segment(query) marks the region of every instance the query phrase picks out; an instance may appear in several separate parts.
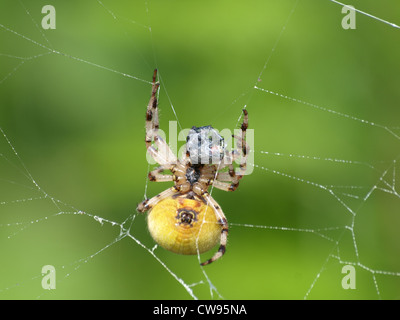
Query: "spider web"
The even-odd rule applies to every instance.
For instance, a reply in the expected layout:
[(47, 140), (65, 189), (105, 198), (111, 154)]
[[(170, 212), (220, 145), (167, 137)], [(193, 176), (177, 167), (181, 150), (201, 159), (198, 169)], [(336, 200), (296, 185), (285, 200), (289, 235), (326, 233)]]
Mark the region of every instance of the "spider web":
[[(396, 104), (399, 99), (398, 50), (394, 45), (398, 40), (399, 28), (396, 22), (399, 5), (393, 0), (379, 7), (373, 1), (363, 1), (357, 10), (355, 31), (341, 28), (341, 3), (336, 1), (274, 1), (239, 4), (219, 2), (210, 10), (202, 3), (184, 3), (99, 1), (53, 3), (57, 13), (57, 30), (44, 30), (41, 26), (43, 2), (3, 1), (0, 12), (0, 120), (0, 240), (2, 251), (0, 294), (1, 298), (74, 298), (199, 299), (336, 298), (395, 299), (400, 296), (399, 224), (399, 199), (398, 186), (400, 129)], [(253, 173), (244, 178), (235, 194), (212, 189), (211, 193), (225, 211), (230, 228), (227, 252), (223, 259), (201, 268), (198, 262), (212, 256), (212, 251), (196, 257), (174, 255), (156, 246), (146, 230), (145, 217), (135, 212), (136, 204), (146, 197), (151, 197), (171, 185), (147, 183), (146, 176), (151, 167), (145, 163), (144, 142), (144, 111), (150, 95), (152, 69), (159, 68), (161, 87), (160, 93), (160, 127), (168, 132), (168, 120), (178, 121), (178, 129), (210, 124), (219, 129), (239, 127), (243, 107), (249, 111), (249, 123), (255, 134)], [(42, 267), (51, 264), (57, 271), (57, 287), (54, 291), (41, 289)], [(357, 288), (344, 290), (341, 284), (344, 265), (354, 266)]]

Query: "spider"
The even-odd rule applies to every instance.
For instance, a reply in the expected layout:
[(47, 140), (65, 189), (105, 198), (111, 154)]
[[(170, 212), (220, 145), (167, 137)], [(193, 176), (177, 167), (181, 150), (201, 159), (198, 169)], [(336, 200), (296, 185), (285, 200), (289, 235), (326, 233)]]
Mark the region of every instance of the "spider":
[[(210, 186), (226, 191), (235, 191), (246, 171), (246, 162), (249, 149), (245, 139), (248, 125), (248, 111), (243, 110), (243, 122), (241, 126), (241, 137), (232, 135), (236, 140), (237, 149), (232, 151), (225, 150), (224, 140), (212, 126), (198, 127), (192, 127), (186, 139), (186, 153), (181, 160), (177, 158), (167, 144), (158, 133), (159, 128), (158, 105), (156, 94), (160, 84), (156, 81), (157, 69), (154, 69), (151, 95), (146, 114), (146, 136), (145, 140), (147, 151), (160, 166), (148, 173), (149, 180), (159, 182), (174, 181), (174, 186), (149, 199), (138, 204), (137, 211), (141, 213), (149, 211), (147, 221), (150, 234), (159, 245), (168, 250), (176, 253), (190, 255), (198, 254), (211, 250), (220, 241), (219, 250), (209, 259), (201, 264), (203, 266), (211, 263), (222, 257), (226, 250), (228, 231), (228, 225), (227, 220), (221, 208), (208, 192)], [(240, 157), (240, 166), (237, 173), (232, 163)], [(168, 170), (173, 174), (164, 174)]]

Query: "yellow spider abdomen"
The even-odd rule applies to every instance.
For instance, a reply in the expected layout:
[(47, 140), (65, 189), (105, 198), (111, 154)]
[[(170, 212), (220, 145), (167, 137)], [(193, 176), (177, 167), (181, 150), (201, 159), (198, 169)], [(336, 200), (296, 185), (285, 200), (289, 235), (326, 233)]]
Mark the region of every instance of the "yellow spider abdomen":
[(148, 226), (150, 233), (153, 238), (159, 245), (168, 250), (179, 254), (192, 255), (205, 252), (212, 249), (220, 239), (222, 227), (217, 218), (212, 207), (197, 199), (188, 199), (182, 195), (175, 198), (171, 197), (164, 199), (154, 206), (148, 216)]

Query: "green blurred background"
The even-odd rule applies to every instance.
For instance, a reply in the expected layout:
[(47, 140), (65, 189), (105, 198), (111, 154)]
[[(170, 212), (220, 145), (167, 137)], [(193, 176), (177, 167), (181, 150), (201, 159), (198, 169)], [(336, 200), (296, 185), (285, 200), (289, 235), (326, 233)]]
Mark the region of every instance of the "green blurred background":
[[(234, 194), (214, 189), (213, 195), (222, 207), (231, 225), (227, 253), (221, 260), (202, 269), (196, 256), (180, 256), (158, 248), (153, 252), (175, 275), (189, 285), (197, 298), (254, 299), (400, 299), (400, 275), (384, 275), (371, 269), (400, 273), (399, 199), (395, 189), (398, 179), (399, 133), (400, 63), (399, 30), (357, 13), (356, 30), (343, 30), (341, 7), (327, 0), (293, 1), (55, 1), (26, 1), (0, 0), (0, 125), (20, 157), (16, 156), (4, 137), (0, 134), (0, 299), (192, 299), (184, 287), (146, 250), (129, 237), (108, 246), (119, 236), (120, 226), (97, 222), (88, 215), (55, 214), (80, 210), (120, 224), (135, 212), (136, 204), (143, 200), (148, 167), (145, 156), (144, 131), (145, 109), (150, 96), (152, 71), (157, 66), (162, 82), (160, 93), (160, 124), (167, 132), (169, 120), (176, 120), (171, 104), (183, 128), (210, 124), (219, 129), (236, 127), (242, 108), (246, 104), (255, 138), (254, 158), (256, 167)], [(399, 23), (400, 2), (394, 0), (377, 2), (371, 0), (351, 3), (381, 18)], [(149, 249), (155, 245), (146, 228), (145, 216), (136, 215), (129, 233)], [(54, 264), (57, 274), (57, 290), (46, 291), (41, 288), (41, 267)], [(356, 290), (343, 290), (342, 262), (356, 263)], [(43, 30), (41, 9), (46, 3), (56, 7), (56, 30)], [(333, 113), (254, 89), (254, 85), (338, 112)], [(150, 198), (168, 187), (169, 183), (148, 183), (147, 194)], [(289, 154), (351, 161), (309, 160)], [(371, 122), (365, 123), (344, 117), (337, 113), (348, 114)], [(219, 292), (210, 296), (210, 287), (203, 271)], [(47, 48), (51, 48), (63, 54), (50, 54)], [(207, 259), (214, 253), (209, 251), (200, 258)], [(283, 227), (306, 231), (285, 231)], [(278, 156), (261, 152), (286, 154)], [(322, 187), (330, 186), (331, 193)], [(344, 226), (353, 226), (353, 232)]]

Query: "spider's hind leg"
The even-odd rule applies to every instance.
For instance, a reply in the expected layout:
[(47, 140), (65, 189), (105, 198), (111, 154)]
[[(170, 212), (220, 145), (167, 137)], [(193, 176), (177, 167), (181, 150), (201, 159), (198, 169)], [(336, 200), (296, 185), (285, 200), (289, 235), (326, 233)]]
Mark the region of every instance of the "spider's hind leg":
[(220, 245), (218, 251), (209, 259), (201, 264), (201, 266), (204, 266), (209, 264), (217, 260), (223, 256), (226, 250), (228, 231), (228, 223), (226, 218), (222, 210), (216, 201), (207, 193), (206, 193), (202, 196), (204, 196), (208, 204), (212, 205), (214, 209), (215, 213), (218, 218), (220, 224), (222, 225), (220, 241)]
[(173, 195), (178, 192), (176, 188), (172, 187), (158, 194), (152, 198), (150, 199), (146, 199), (140, 203), (138, 204), (136, 210), (141, 213), (142, 213), (146, 212), (150, 210), (158, 203), (162, 200), (167, 198)]

